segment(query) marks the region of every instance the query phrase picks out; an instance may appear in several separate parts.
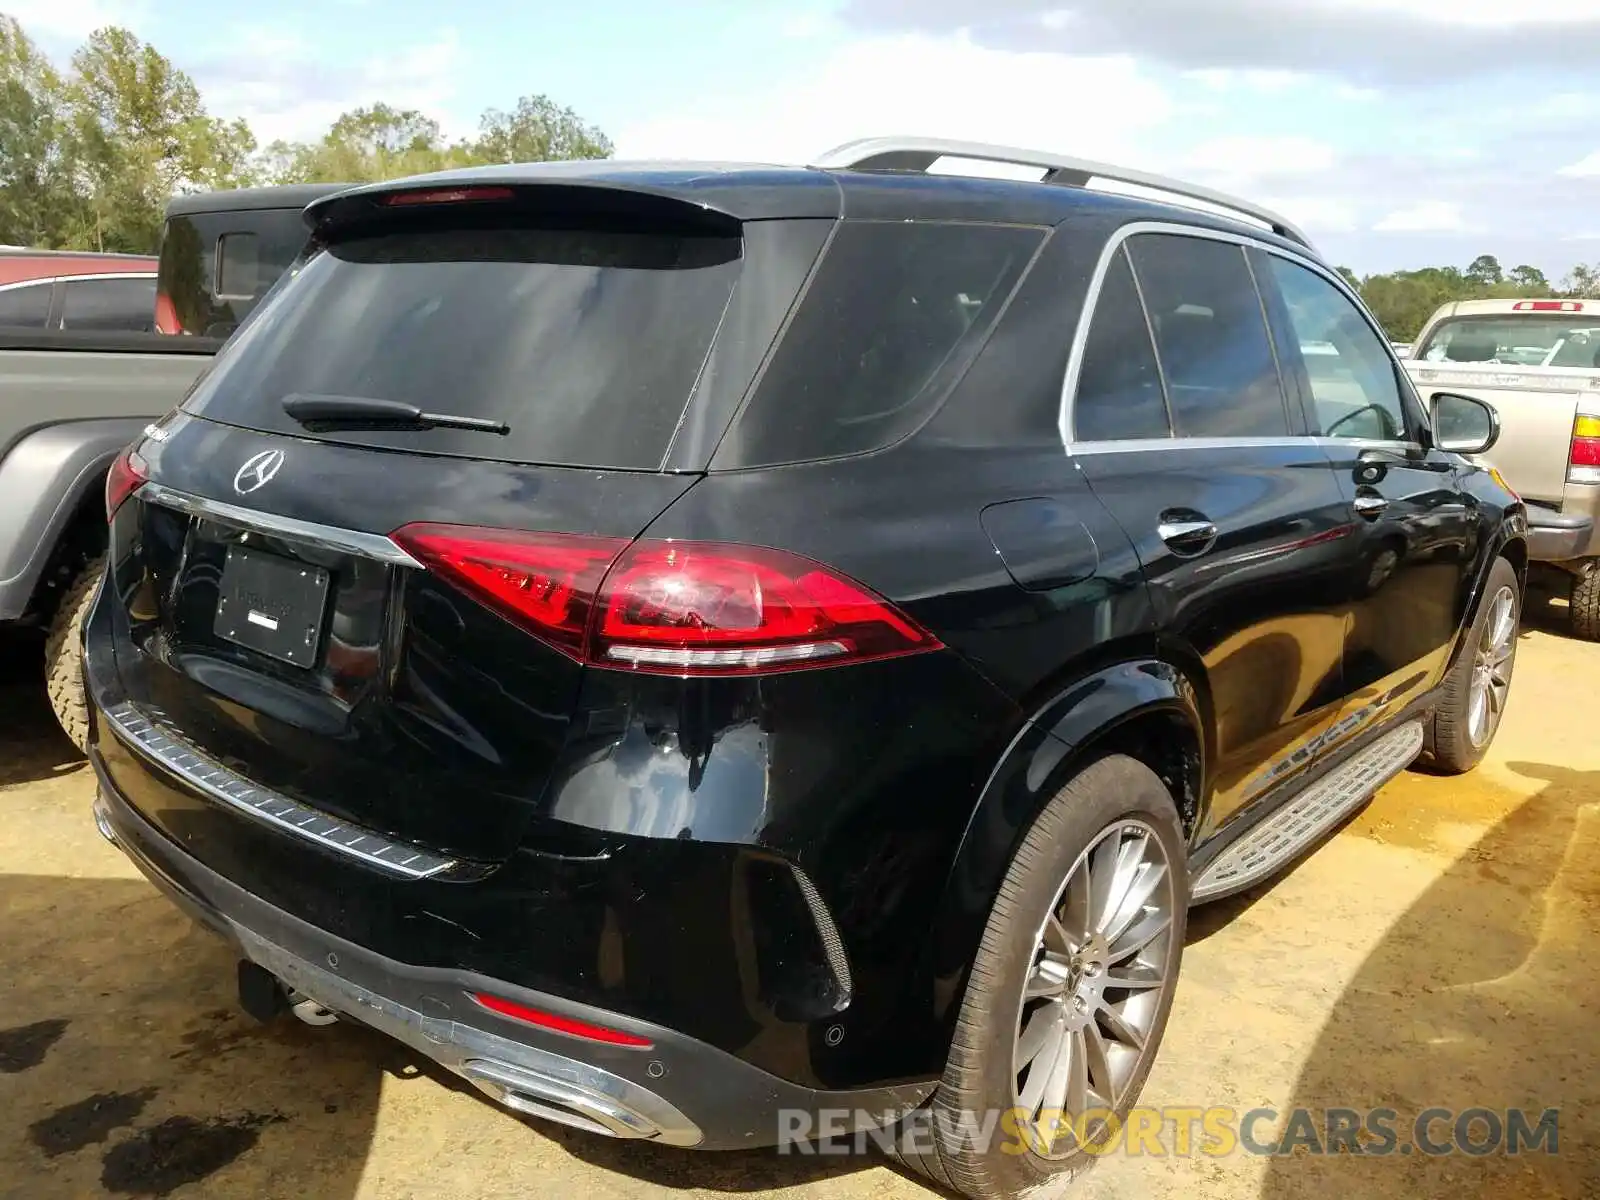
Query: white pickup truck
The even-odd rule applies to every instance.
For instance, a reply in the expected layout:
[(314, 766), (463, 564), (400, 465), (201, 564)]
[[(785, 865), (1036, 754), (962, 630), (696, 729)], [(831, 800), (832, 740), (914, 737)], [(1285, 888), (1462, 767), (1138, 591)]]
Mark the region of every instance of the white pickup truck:
[(1402, 362), (1424, 400), (1438, 390), (1465, 393), (1489, 402), (1500, 415), (1502, 433), (1491, 455), (1493, 464), (1528, 504), (1530, 559), (1545, 572), (1559, 572), (1570, 585), (1571, 622), (1577, 636), (1600, 641), (1600, 412), (1600, 301), (1543, 299), (1462, 301), (1444, 306), (1428, 320)]

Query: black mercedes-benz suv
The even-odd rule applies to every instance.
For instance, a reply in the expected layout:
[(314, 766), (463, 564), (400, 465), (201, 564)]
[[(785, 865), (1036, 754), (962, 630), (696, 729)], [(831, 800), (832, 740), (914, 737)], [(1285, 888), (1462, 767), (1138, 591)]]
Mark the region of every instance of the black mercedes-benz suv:
[[(84, 629), (99, 826), (160, 888), (239, 949), (241, 997), (252, 1012), (368, 1022), (464, 1076), (510, 1108), (615, 1136), (724, 1149), (874, 1126), (914, 1168), (975, 1197), (1033, 1195), (1071, 1177), (1138, 1094), (1164, 1030), (1191, 905), (1249, 887), (1289, 864), (1420, 754), (1447, 772), (1475, 766), (1493, 736), (1509, 689), (1526, 556), (1524, 508), (1476, 456), (1498, 432), (1493, 410), (1460, 395), (1417, 396), (1360, 301), (1288, 222), (1240, 200), (1075, 160), (916, 138), (852, 143), (811, 168), (599, 163), (499, 167), (362, 187), (309, 205), (310, 250), (243, 324), (181, 405), (128, 451), (109, 477), (110, 570)], [(952, 156), (1034, 164), (1039, 183), (933, 171)], [(1164, 188), (1187, 207), (1089, 189), (1092, 175)]]

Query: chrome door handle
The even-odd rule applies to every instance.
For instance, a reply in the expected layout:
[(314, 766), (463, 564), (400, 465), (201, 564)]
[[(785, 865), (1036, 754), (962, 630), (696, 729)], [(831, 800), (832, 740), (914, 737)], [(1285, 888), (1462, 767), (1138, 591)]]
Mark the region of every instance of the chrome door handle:
[(1381, 496), (1373, 495), (1357, 495), (1353, 501), (1353, 506), (1358, 514), (1367, 518), (1375, 518), (1387, 509), (1389, 502)]
[(1204, 553), (1216, 540), (1218, 531), (1214, 523), (1201, 519), (1175, 519), (1162, 521), (1157, 528), (1158, 537), (1176, 554), (1183, 556), (1194, 556)]

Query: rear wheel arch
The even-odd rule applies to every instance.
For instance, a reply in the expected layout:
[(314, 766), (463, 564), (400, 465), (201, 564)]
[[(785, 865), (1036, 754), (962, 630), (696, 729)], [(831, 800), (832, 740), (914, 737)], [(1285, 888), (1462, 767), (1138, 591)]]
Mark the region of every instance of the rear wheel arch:
[(1203, 817), (1209, 736), (1203, 687), (1174, 662), (1148, 657), (1120, 661), (1057, 686), (1048, 702), (1038, 706), (1002, 754), (980, 794), (952, 862), (934, 931), (932, 962), (940, 1021), (953, 1021), (965, 991), (966, 976), (1005, 872), (1035, 819), (1066, 782), (1100, 758), (1124, 754), (1148, 766), (1166, 785), (1187, 837)]

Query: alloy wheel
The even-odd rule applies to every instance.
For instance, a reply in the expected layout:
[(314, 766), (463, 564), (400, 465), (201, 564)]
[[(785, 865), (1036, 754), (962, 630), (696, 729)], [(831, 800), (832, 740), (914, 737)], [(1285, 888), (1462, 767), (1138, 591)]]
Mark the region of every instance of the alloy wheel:
[(1153, 1037), (1166, 992), (1177, 889), (1166, 847), (1150, 824), (1130, 817), (1106, 828), (1075, 861), (1034, 941), (1030, 970), (1024, 982), (1013, 1049), (1014, 1101), (1023, 1119), (1032, 1127), (1034, 1152), (1048, 1159), (1064, 1159), (1097, 1142), (1107, 1129), (1106, 1114), (1120, 1106), (1154, 1048)]
[(1515, 657), (1518, 609), (1517, 596), (1510, 586), (1502, 586), (1490, 600), (1486, 619), (1475, 651), (1468, 700), (1468, 736), (1474, 748), (1481, 750), (1493, 736), (1501, 719), (1508, 694)]

